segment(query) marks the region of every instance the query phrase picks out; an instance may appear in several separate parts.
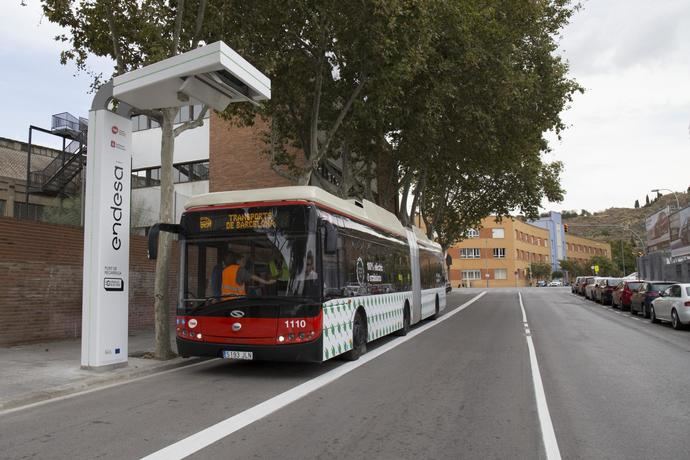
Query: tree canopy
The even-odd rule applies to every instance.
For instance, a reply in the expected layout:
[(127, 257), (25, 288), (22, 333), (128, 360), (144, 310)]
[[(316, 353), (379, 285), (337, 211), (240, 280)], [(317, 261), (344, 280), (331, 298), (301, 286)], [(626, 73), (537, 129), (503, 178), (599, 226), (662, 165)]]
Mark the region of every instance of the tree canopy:
[[(560, 134), (564, 127), (560, 114), (580, 86), (567, 76), (568, 66), (556, 53), (558, 34), (577, 8), (565, 1), (526, 2), (511, 0), (497, 4), (476, 1), (442, 2), (427, 0), (365, 0), (350, 2), (268, 0), (250, 3), (237, 0), (225, 2), (225, 11), (232, 24), (224, 29), (223, 39), (270, 74), (274, 98), (261, 108), (239, 107), (227, 114), (250, 124), (259, 116), (271, 124), (266, 134), (266, 150), (277, 170), (301, 183), (315, 183), (343, 197), (360, 195), (397, 212), (405, 224), (416, 210), (420, 210), (429, 234), (436, 233), (442, 245), (449, 246), (488, 214), (505, 215), (514, 210), (534, 218), (544, 197), (557, 202), (564, 196), (559, 181), (562, 164), (544, 161), (542, 154), (550, 150), (543, 134), (549, 130)], [(334, 184), (323, 175), (329, 160), (339, 162), (343, 175)]]

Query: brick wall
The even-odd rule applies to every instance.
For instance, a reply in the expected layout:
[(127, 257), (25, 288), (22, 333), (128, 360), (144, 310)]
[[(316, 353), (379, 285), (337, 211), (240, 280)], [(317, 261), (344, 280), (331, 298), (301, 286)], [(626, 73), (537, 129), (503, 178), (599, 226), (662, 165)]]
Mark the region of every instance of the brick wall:
[(295, 185), (292, 181), (282, 177), (272, 170), (270, 159), (264, 152), (266, 147), (261, 134), (266, 128), (266, 123), (258, 119), (253, 127), (239, 127), (219, 117), (215, 113), (211, 115), (209, 157), (210, 181), (209, 187), (211, 192), (238, 190)]
[[(81, 336), (83, 237), (82, 228), (18, 220), (0, 217), (0, 324), (4, 325), (0, 338), (0, 346), (15, 344), (77, 337)], [(155, 268), (155, 262), (146, 258), (146, 237), (132, 235), (130, 241), (129, 330), (151, 329), (153, 325), (153, 291)], [(177, 290), (179, 252), (175, 246), (171, 265), (169, 269), (171, 299), (175, 299)], [(171, 304), (171, 314), (174, 315), (174, 300)]]

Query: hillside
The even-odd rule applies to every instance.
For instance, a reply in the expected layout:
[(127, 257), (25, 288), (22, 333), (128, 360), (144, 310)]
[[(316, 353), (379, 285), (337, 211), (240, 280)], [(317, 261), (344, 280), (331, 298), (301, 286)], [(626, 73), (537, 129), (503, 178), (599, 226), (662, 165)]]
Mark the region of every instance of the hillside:
[[(668, 206), (675, 208), (676, 202), (674, 194), (668, 193), (648, 206), (637, 208), (609, 208), (603, 211), (597, 211), (588, 216), (580, 216), (562, 219), (564, 223), (568, 224), (570, 234), (605, 242), (622, 239), (631, 240), (631, 233), (620, 226), (627, 226), (641, 238), (646, 240), (645, 229), (645, 221), (648, 216)], [(686, 193), (676, 192), (682, 209), (690, 204), (690, 195)]]

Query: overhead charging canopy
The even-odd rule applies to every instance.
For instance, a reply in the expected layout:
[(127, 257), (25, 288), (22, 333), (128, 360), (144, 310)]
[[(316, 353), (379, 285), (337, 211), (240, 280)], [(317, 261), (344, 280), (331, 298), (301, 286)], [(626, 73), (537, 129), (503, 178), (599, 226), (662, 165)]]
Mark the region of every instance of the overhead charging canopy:
[(127, 73), (113, 79), (113, 97), (139, 109), (155, 109), (188, 105), (205, 104), (219, 111), (223, 111), (232, 102), (249, 102), (254, 104), (271, 98), (270, 79), (221, 41), (167, 59)]

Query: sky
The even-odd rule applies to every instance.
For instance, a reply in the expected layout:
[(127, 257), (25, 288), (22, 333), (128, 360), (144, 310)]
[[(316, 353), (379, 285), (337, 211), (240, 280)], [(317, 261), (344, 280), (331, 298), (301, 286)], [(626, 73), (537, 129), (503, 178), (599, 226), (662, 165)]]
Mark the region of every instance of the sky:
[[(580, 210), (597, 211), (612, 207), (632, 207), (636, 198), (643, 204), (646, 195), (656, 188), (684, 191), (690, 186), (690, 8), (688, 0), (585, 0), (561, 35), (559, 52), (570, 64), (570, 75), (585, 88), (585, 93), (577, 95), (562, 116), (568, 128), (562, 133), (560, 140), (549, 134), (552, 151), (545, 156), (546, 161), (563, 161), (562, 185), (566, 192), (564, 202), (543, 204), (545, 210)], [(73, 64), (59, 65), (59, 54), (63, 47), (52, 39), (61, 29), (42, 18), (39, 0), (23, 0), (28, 6), (20, 6), (21, 0), (4, 0), (3, 14), (0, 20), (0, 92), (4, 103), (0, 115), (0, 137), (27, 141), (29, 124), (49, 128), (52, 114), (66, 111), (79, 116), (87, 116), (93, 95), (89, 93), (90, 76), (78, 73)], [(93, 58), (90, 62), (91, 68), (107, 75), (113, 69), (110, 60)], [(40, 135), (37, 142), (50, 144), (50, 135)]]

